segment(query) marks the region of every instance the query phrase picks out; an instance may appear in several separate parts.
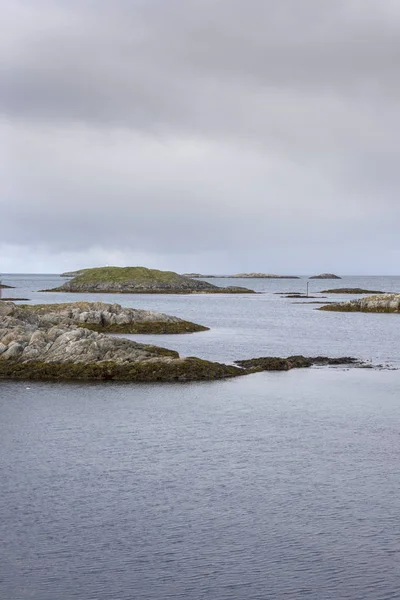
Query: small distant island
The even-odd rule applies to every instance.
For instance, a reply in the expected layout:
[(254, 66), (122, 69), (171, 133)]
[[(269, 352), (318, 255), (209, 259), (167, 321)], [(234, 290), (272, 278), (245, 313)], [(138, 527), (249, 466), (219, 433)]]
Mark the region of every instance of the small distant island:
[(207, 282), (200, 281), (169, 271), (164, 271), (139, 267), (101, 267), (99, 268), (85, 269), (77, 275), (57, 288), (41, 291), (81, 293), (132, 293), (151, 294), (158, 293), (163, 294), (224, 293), (230, 294), (255, 293), (254, 291), (243, 287), (232, 286), (226, 287), (219, 287)]
[(0, 283), (0, 289), (16, 289), (12, 286), (8, 285)]
[(377, 294), (379, 295), (374, 295), (364, 298), (341, 303), (334, 303), (320, 307), (318, 310), (327, 311), (350, 312), (386, 313), (400, 313), (400, 294)]
[(339, 276), (331, 273), (322, 273), (324, 274), (314, 275), (316, 276), (311, 276), (310, 279), (342, 279)]
[(232, 278), (265, 279), (298, 279), (301, 277), (289, 275), (282, 275), (259, 273), (242, 273), (230, 275), (208, 275), (196, 273), (189, 273), (183, 275), (190, 278)]

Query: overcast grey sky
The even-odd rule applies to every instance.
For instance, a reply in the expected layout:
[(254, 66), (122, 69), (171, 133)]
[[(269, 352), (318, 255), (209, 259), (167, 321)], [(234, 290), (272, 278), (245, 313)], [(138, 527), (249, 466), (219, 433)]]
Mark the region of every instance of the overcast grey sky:
[(0, 39), (0, 272), (53, 272), (102, 264), (137, 265), (184, 271), (232, 272), (247, 271), (310, 274), (327, 270), (347, 274), (400, 274), (400, 134), (400, 1), (389, 0), (0, 0), (2, 31)]

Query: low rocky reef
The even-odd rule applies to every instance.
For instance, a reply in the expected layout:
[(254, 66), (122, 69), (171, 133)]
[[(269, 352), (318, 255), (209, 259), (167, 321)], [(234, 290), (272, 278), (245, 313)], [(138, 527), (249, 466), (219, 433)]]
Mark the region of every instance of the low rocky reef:
[(388, 313), (400, 313), (400, 294), (381, 294), (377, 295), (374, 295), (363, 298), (341, 303), (332, 303), (321, 307), (317, 310), (329, 311), (350, 312)]
[(297, 368), (308, 368), (312, 366), (333, 366), (344, 365), (363, 366), (364, 362), (352, 357), (331, 358), (322, 356), (312, 357), (306, 357), (302, 355), (297, 355), (285, 358), (277, 357), (262, 357), (245, 360), (234, 361), (236, 364), (244, 368), (249, 372), (272, 371), (286, 371)]
[(369, 295), (376, 294), (383, 294), (386, 292), (375, 290), (368, 290), (361, 288), (334, 288), (332, 289), (322, 290), (322, 291), (318, 293), (335, 294), (371, 294)]
[(76, 302), (74, 303), (50, 304), (33, 305), (29, 306), (20, 305), (20, 308), (38, 316), (45, 322), (54, 324), (63, 323), (72, 324), (102, 333), (129, 334), (176, 334), (206, 331), (210, 328), (162, 313), (147, 310), (124, 308), (118, 304), (108, 304), (100, 302)]
[(16, 289), (12, 286), (8, 285), (0, 283), (0, 289)]
[(219, 287), (207, 282), (186, 277), (173, 272), (155, 270), (142, 267), (100, 267), (102, 268), (86, 269), (57, 288), (43, 291), (85, 293), (131, 293), (152, 294), (156, 293), (163, 294), (218, 293), (229, 294), (255, 293), (254, 291), (246, 288), (233, 286), (225, 287)]
[(341, 279), (341, 277), (337, 275), (330, 273), (322, 273), (324, 274), (314, 275), (316, 276), (311, 276), (310, 279)]

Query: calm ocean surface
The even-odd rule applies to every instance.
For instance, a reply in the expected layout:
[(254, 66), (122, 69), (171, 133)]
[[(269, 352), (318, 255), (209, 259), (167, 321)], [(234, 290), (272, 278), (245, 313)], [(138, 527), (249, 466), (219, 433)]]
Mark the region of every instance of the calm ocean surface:
[[(400, 598), (400, 370), (316, 368), (281, 373), (266, 373), (215, 383), (157, 385), (0, 382), (0, 600), (229, 600), (310, 599), (387, 600)], [(212, 327), (210, 332), (178, 336), (129, 336), (135, 339), (176, 349), (183, 355), (194, 355), (224, 362), (265, 355), (351, 355), (396, 368), (400, 367), (400, 316), (320, 312), (315, 304), (298, 304), (273, 292), (305, 291), (306, 280), (233, 280), (237, 283), (266, 293), (253, 296), (68, 295), (37, 292), (60, 284), (58, 276), (2, 275), (3, 282), (16, 286), (6, 296), (24, 296), (34, 302), (61, 302), (81, 299), (100, 300), (166, 312)], [(400, 277), (350, 277), (335, 281), (311, 281), (310, 293), (333, 287), (360, 287), (400, 292)], [(231, 285), (232, 280), (213, 280), (216, 284)]]

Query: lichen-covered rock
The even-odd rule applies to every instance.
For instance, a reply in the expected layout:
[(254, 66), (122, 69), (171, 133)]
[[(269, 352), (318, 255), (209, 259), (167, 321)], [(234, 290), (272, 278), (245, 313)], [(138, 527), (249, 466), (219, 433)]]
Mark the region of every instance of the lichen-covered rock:
[(319, 308), (318, 310), (345, 312), (359, 312), (382, 313), (400, 313), (400, 294), (381, 294), (370, 296), (364, 298), (341, 303), (333, 303)]

